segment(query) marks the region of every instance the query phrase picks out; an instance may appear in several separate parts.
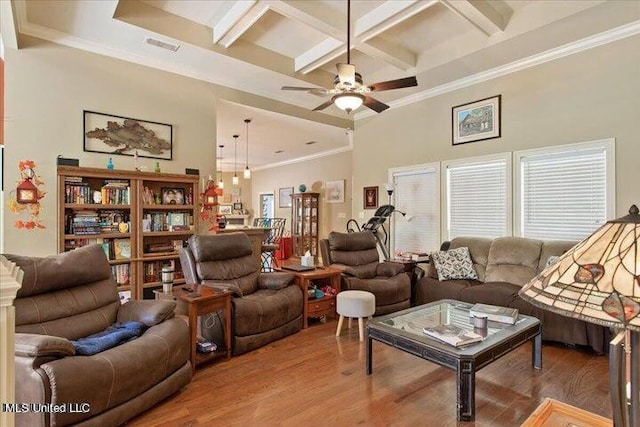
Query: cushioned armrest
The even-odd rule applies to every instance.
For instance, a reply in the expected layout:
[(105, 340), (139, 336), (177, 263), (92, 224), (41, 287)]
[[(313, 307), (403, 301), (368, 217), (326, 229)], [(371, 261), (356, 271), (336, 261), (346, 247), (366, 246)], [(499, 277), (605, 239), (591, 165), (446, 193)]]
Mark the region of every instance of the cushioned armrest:
[(75, 349), (72, 343), (67, 339), (60, 337), (44, 335), (21, 333), (15, 333), (15, 355), (26, 357), (37, 357), (41, 356), (56, 357), (60, 358), (75, 355)]
[(170, 301), (142, 300), (133, 300), (126, 303), (119, 308), (117, 318), (117, 322), (136, 321), (144, 323), (146, 326), (151, 327), (168, 319), (174, 317), (174, 311), (176, 306), (176, 302)]
[(359, 278), (364, 279), (370, 279), (375, 277), (376, 273), (376, 264), (364, 264), (366, 265), (351, 266), (347, 266), (343, 269), (343, 273)]
[(377, 265), (376, 274), (378, 276), (392, 277), (403, 272), (404, 272), (404, 265), (400, 263), (392, 262), (384, 262)]
[(268, 273), (262, 274), (258, 277), (258, 288), (263, 289), (268, 289), (277, 290), (282, 289), (290, 285), (293, 281), (295, 277), (292, 273), (276, 272), (272, 273)]

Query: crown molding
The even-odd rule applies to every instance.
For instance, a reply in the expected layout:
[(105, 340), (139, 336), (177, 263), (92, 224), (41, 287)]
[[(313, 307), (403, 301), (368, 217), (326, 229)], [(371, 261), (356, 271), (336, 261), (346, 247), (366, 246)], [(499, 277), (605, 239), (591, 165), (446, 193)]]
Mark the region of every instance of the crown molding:
[[(420, 92), (388, 103), (390, 107), (396, 108), (408, 105), (454, 91), (503, 76), (561, 58), (639, 34), (640, 34), (640, 19), (625, 25), (590, 36), (513, 62), (484, 71), (453, 81)], [(371, 109), (355, 114), (354, 119), (357, 120), (377, 115)]]

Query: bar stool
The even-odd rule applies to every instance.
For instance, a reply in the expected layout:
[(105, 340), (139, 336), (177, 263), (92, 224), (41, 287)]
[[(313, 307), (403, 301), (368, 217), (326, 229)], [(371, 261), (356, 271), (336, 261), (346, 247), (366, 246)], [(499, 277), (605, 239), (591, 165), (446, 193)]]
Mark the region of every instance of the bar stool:
[(337, 294), (336, 311), (340, 315), (335, 336), (340, 336), (342, 326), (344, 317), (349, 317), (349, 326), (352, 318), (357, 318), (359, 327), (359, 340), (363, 342), (364, 330), (363, 318), (366, 317), (370, 319), (375, 311), (375, 295), (366, 291), (351, 290), (341, 292)]
[(286, 218), (254, 218), (254, 226), (259, 227), (267, 228), (269, 229), (265, 236), (261, 246), (262, 272), (270, 272), (274, 271), (273, 264), (278, 265), (275, 255), (275, 252), (279, 249), (282, 236), (284, 231), (284, 227), (286, 222)]

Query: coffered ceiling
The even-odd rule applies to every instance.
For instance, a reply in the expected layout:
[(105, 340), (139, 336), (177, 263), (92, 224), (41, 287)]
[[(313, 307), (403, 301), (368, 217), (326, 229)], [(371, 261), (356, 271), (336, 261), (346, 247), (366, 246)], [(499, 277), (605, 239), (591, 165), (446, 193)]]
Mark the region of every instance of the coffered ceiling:
[[(349, 148), (350, 138), (345, 129), (353, 126), (352, 120), (377, 114), (363, 106), (351, 117), (334, 106), (312, 114), (307, 112), (328, 99), (301, 91), (282, 91), (280, 86), (332, 87), (337, 62), (346, 62), (347, 22), (347, 0), (244, 0), (236, 1), (174, 0), (27, 0), (10, 0), (18, 32), (69, 46), (115, 57), (226, 86), (258, 96), (262, 103), (250, 101), (243, 105), (228, 101), (218, 101), (218, 139), (228, 146), (232, 145), (231, 135), (238, 133), (245, 139), (245, 118), (250, 118), (251, 166), (255, 168)], [(419, 86), (373, 93), (374, 97), (394, 108), (633, 34), (640, 32), (640, 0), (554, 0), (353, 0), (351, 6), (352, 62), (367, 84), (416, 75)], [(297, 109), (301, 114), (285, 115), (281, 111)]]

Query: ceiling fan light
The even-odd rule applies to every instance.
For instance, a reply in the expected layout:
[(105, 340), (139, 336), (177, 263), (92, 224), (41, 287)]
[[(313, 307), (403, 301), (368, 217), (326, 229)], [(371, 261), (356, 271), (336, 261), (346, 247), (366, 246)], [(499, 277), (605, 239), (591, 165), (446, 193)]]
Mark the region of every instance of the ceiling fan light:
[(344, 111), (348, 113), (357, 109), (362, 105), (364, 100), (364, 96), (356, 93), (347, 93), (334, 96), (332, 100), (337, 107)]

